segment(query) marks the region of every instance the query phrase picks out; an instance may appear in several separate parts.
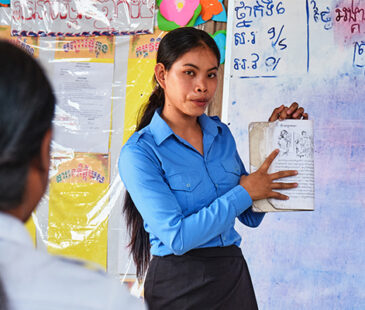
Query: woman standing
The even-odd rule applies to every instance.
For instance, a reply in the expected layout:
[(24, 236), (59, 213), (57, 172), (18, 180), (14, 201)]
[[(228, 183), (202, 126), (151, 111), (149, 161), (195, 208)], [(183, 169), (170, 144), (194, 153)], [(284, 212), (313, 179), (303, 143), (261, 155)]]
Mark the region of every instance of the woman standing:
[[(124, 208), (131, 237), (131, 251), (137, 266), (137, 275), (141, 277), (149, 265), (145, 286), (145, 297), (150, 309), (258, 309), (248, 269), (240, 248), (241, 238), (234, 228), (235, 218), (251, 228), (261, 224), (264, 215), (251, 210), (252, 201), (265, 198), (287, 199), (288, 197), (272, 190), (294, 188), (296, 183), (273, 183), (276, 179), (295, 175), (297, 171), (283, 171), (269, 175), (267, 171), (278, 151), (272, 153), (257, 172), (248, 175), (237, 152), (235, 142), (227, 126), (216, 117), (209, 117), (203, 114), (215, 94), (220, 55), (214, 40), (206, 32), (193, 28), (179, 28), (167, 34), (160, 42), (155, 70), (156, 86), (150, 98), (136, 131), (122, 149), (119, 162), (119, 171), (127, 190)], [(299, 118), (303, 116), (304, 110), (295, 104), (289, 108), (282, 107), (275, 109), (270, 120), (289, 117)], [(150, 263), (150, 253), (154, 256)]]

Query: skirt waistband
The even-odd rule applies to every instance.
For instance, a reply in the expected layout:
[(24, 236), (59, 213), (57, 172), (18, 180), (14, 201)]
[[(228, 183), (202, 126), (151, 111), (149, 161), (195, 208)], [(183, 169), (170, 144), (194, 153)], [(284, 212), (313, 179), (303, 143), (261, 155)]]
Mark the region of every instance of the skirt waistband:
[[(234, 245), (230, 245), (232, 246), (222, 247), (211, 247), (194, 249), (189, 251), (182, 255), (180, 256), (208, 257), (243, 257), (242, 252), (240, 248)], [(178, 256), (176, 255), (172, 254), (170, 255), (162, 256), (165, 257)], [(155, 257), (159, 257), (161, 256), (157, 256)]]

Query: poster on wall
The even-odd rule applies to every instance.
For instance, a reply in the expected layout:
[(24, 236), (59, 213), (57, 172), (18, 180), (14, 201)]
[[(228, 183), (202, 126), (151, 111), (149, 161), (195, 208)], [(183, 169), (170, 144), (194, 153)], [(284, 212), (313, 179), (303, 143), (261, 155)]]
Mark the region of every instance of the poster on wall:
[(16, 0), (12, 2), (11, 11), (12, 35), (49, 36), (77, 36), (100, 35), (121, 35), (151, 33), (153, 29), (155, 1), (149, 0), (124, 0), (120, 1), (110, 0), (96, 0), (92, 1), (86, 0), (40, 0), (36, 1), (20, 0)]
[(69, 148), (83, 152), (95, 152), (104, 153), (108, 152), (110, 132), (112, 86), (114, 66), (114, 37), (80, 37), (82, 38), (58, 39), (53, 64), (53, 82), (57, 99), (56, 113), (54, 123), (55, 127), (54, 140), (58, 148)]
[(153, 89), (153, 84), (154, 68), (156, 63), (156, 59), (158, 47), (161, 40), (166, 33), (156, 28), (153, 34), (140, 36), (132, 36), (129, 45), (128, 63), (126, 89), (125, 113), (124, 120), (124, 132), (123, 143), (125, 143), (135, 130), (137, 121), (137, 116), (141, 107), (146, 104)]
[(47, 246), (50, 253), (69, 256), (90, 261), (96, 263), (105, 268), (107, 260), (108, 221), (108, 193), (110, 177), (110, 173), (109, 154), (91, 153), (77, 153), (59, 154), (52, 157), (52, 164), (50, 174), (49, 204), (48, 237)]

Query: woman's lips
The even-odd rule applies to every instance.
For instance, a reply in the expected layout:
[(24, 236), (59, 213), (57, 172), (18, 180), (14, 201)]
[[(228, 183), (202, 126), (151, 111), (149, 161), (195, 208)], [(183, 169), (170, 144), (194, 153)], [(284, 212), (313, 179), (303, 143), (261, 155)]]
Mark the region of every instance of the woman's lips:
[(193, 99), (195, 100), (191, 100), (194, 104), (200, 107), (203, 107), (207, 105), (209, 101), (206, 99)]

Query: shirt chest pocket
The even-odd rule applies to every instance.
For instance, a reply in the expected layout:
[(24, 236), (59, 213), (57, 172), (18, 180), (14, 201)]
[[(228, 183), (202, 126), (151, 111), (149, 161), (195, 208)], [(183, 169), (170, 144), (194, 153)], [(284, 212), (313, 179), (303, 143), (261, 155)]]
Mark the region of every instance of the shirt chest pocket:
[(234, 159), (230, 160), (226, 160), (221, 162), (220, 184), (231, 188), (237, 185), (239, 182), (241, 175), (241, 170), (238, 162)]
[(188, 172), (190, 173), (182, 172), (177, 172), (166, 177), (168, 183), (172, 192), (173, 193), (182, 209), (184, 215), (189, 215), (199, 210), (203, 202), (202, 198), (204, 190), (203, 188), (202, 179), (198, 172)]

